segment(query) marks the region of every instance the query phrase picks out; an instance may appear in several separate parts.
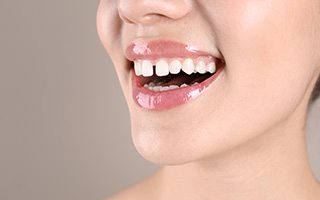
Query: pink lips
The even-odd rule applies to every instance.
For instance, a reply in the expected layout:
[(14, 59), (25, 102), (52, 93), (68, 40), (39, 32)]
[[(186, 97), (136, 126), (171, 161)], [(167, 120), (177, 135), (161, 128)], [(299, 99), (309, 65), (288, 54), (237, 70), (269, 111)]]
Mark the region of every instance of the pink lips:
[(188, 45), (168, 40), (158, 40), (152, 41), (138, 40), (131, 44), (130, 44), (126, 51), (126, 56), (128, 59), (132, 61), (138, 59), (146, 59), (151, 60), (161, 58), (185, 57), (195, 58), (196, 57), (204, 55), (208, 55), (208, 53), (199, 50), (195, 47), (191, 45)]
[[(223, 69), (222, 67), (218, 67), (214, 75), (213, 75), (204, 81), (196, 85), (164, 91), (155, 92), (144, 88), (140, 81), (142, 77), (136, 76), (133, 69), (129, 70), (132, 74), (132, 93), (134, 101), (141, 107), (143, 108), (155, 110), (163, 110), (175, 107), (182, 104), (186, 103), (192, 100), (201, 95), (206, 88), (215, 80)], [(154, 60), (161, 58), (168, 58), (183, 57), (196, 58), (200, 56), (208, 56), (209, 54), (205, 52), (199, 50), (195, 47), (188, 45), (168, 40), (155, 40), (151, 41), (139, 40), (133, 43), (128, 47), (126, 51), (126, 58), (132, 61), (139, 59)]]

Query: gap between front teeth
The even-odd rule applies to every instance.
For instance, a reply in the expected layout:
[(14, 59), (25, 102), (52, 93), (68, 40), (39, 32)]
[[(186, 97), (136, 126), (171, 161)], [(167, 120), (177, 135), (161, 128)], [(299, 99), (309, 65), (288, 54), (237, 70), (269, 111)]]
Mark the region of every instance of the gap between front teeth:
[(153, 67), (155, 64), (155, 71), (156, 75), (160, 77), (162, 76), (166, 76), (170, 74), (178, 74), (181, 70), (187, 74), (198, 73), (203, 74), (207, 72), (214, 73), (216, 70), (216, 66), (215, 62), (211, 59), (207, 57), (202, 57), (204, 58), (199, 57), (196, 61), (190, 58), (182, 59), (177, 59), (179, 58), (169, 60), (164, 58), (160, 59), (155, 62), (153, 62), (149, 60), (138, 60), (134, 61), (134, 69), (135, 73), (137, 76), (141, 76), (148, 77), (153, 76), (154, 72)]

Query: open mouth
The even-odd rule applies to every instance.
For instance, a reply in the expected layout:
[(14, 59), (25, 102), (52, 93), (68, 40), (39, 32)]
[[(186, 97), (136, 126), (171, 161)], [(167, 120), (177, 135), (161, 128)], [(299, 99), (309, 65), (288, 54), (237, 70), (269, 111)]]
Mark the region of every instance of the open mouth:
[(132, 67), (130, 71), (132, 75), (132, 96), (137, 105), (143, 108), (154, 110), (160, 110), (169, 109), (188, 102), (200, 96), (219, 75), (223, 71), (225, 64), (223, 57), (218, 52), (214, 50), (209, 53), (200, 50), (196, 47), (190, 44), (186, 44), (170, 40), (161, 39), (155, 40), (137, 39), (128, 46), (126, 52), (126, 58), (131, 61)]
[(197, 85), (208, 79), (215, 74), (218, 69), (219, 68), (223, 67), (223, 61), (214, 58), (210, 56), (202, 56), (195, 58), (163, 58), (156, 60), (134, 60), (134, 70), (138, 86), (143, 87), (151, 91), (155, 92), (159, 92), (177, 89), (180, 88)]

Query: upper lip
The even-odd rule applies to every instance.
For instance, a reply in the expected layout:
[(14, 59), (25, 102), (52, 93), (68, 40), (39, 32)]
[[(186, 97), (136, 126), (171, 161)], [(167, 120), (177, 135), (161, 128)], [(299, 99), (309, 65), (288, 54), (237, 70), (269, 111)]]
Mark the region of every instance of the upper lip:
[(126, 49), (125, 54), (126, 58), (131, 61), (138, 60), (138, 59), (153, 60), (161, 58), (171, 58), (182, 57), (195, 58), (201, 56), (212, 56), (213, 58), (220, 59), (220, 55), (213, 55), (207, 52), (201, 50), (197, 47), (191, 44), (187, 44), (167, 39), (145, 40), (147, 39), (137, 39), (130, 43)]

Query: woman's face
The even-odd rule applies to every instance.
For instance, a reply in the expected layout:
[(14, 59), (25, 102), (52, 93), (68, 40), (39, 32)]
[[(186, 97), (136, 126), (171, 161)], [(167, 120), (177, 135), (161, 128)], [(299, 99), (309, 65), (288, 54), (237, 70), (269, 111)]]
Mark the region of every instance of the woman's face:
[[(140, 154), (150, 161), (160, 164), (179, 164), (204, 159), (240, 145), (253, 138), (264, 134), (289, 121), (294, 112), (303, 117), (304, 113), (299, 108), (306, 104), (319, 72), (320, 58), (320, 0), (314, 0), (156, 0), (101, 0), (97, 17), (98, 34), (113, 62), (130, 111), (133, 141)], [(157, 52), (158, 48), (151, 47), (154, 41), (154, 45), (166, 49), (167, 41), (174, 41), (199, 50), (206, 56), (212, 56), (222, 61), (222, 70), (200, 95), (195, 98), (177, 105), (172, 100), (179, 102), (180, 88), (173, 91), (157, 92), (149, 93), (140, 88), (138, 93), (133, 80), (135, 76), (133, 65), (128, 59), (133, 59), (131, 53), (139, 54), (138, 49), (146, 53), (150, 44), (151, 55), (136, 55), (135, 59), (159, 61), (163, 58), (167, 61), (176, 57), (181, 57), (182, 66), (188, 55), (178, 51), (170, 52), (171, 47), (167, 48), (168, 52)], [(195, 63), (198, 55), (190, 55)], [(191, 86), (189, 92), (197, 92)], [(138, 100), (143, 97), (147, 103)], [(160, 98), (154, 100), (149, 95)]]

